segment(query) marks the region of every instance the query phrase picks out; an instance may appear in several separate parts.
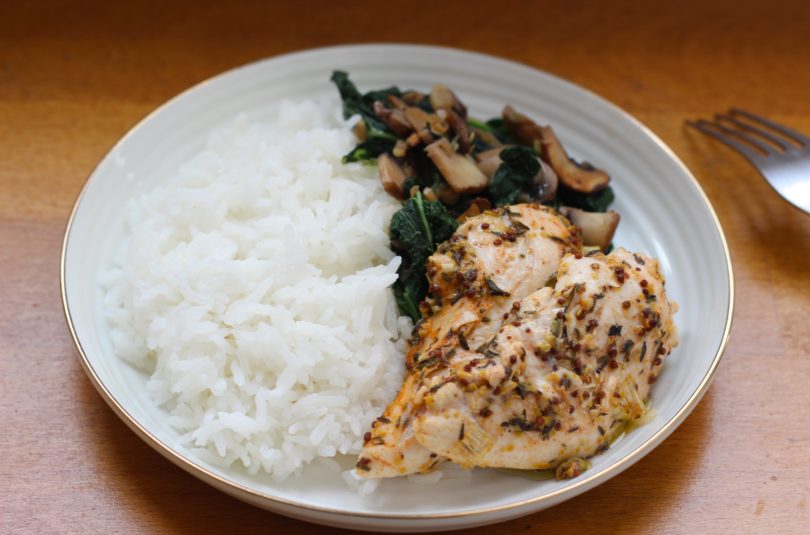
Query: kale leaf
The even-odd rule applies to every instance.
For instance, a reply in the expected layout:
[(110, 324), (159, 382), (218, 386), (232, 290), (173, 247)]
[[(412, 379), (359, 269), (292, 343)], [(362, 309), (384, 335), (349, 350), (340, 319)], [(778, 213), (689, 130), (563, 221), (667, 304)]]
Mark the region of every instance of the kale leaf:
[(343, 103), (343, 114), (346, 119), (356, 114), (361, 113), (362, 101), (362, 95), (353, 83), (349, 79), (348, 74), (344, 71), (335, 70), (329, 79), (336, 85)]
[(540, 165), (535, 154), (531, 149), (520, 146), (505, 148), (500, 154), (502, 163), (498, 168), (486, 190), (486, 195), (495, 206), (503, 206), (515, 203), (520, 193), (529, 189), (533, 183), (534, 176), (539, 172)]
[(396, 87), (380, 90), (371, 91), (365, 94), (361, 94), (345, 72), (336, 70), (332, 72), (331, 81), (336, 85), (343, 103), (343, 116), (347, 119), (355, 115), (360, 115), (365, 122), (368, 129), (393, 135), (384, 122), (375, 115), (373, 108), (374, 102), (378, 100), (386, 102), (388, 95), (401, 96), (401, 91)]
[(351, 151), (342, 157), (342, 163), (363, 162), (368, 162), (375, 159), (382, 154), (392, 152), (394, 146), (397, 138), (392, 135), (381, 132), (372, 131), (368, 131), (367, 140), (359, 144)]
[(421, 318), (421, 313), (419, 307), (421, 288), (424, 285), (412, 278), (406, 280), (398, 280), (394, 286), (394, 292), (397, 305), (401, 316), (402, 314), (410, 317), (414, 323), (418, 322)]
[(374, 101), (386, 102), (390, 95), (401, 97), (402, 93), (397, 87), (370, 91), (362, 95), (350, 80), (346, 72), (336, 70), (332, 72), (331, 81), (337, 86), (343, 105), (343, 116), (347, 119), (355, 115), (359, 115), (366, 126), (366, 139), (356, 147), (343, 158), (343, 163), (360, 162), (376, 159), (382, 153), (391, 152), (398, 138), (393, 133), (388, 127), (373, 111)]
[(435, 250), (437, 245), (448, 239), (458, 226), (458, 222), (449, 214), (443, 204), (437, 201), (426, 201), (419, 192), (404, 203), (402, 208), (392, 216), (390, 231), (393, 249), (402, 256), (403, 262), (398, 272), (399, 277), (394, 286), (397, 303), (401, 313), (410, 316), (415, 322), (420, 319), (418, 304), (427, 294), (427, 281), (425, 277), (425, 261)]
[(490, 132), (504, 144), (508, 144), (515, 143), (517, 140), (513, 138), (507, 129), (503, 119), (499, 117), (488, 120), (486, 124)]
[(458, 221), (449, 214), (445, 206), (440, 201), (422, 201), (425, 217), (430, 227), (434, 246), (432, 247), (431, 254), (436, 247), (451, 237), (459, 225)]
[(592, 212), (606, 212), (614, 200), (615, 196), (611, 187), (609, 186), (600, 191), (588, 194), (575, 191), (565, 187), (563, 184), (559, 184), (557, 194), (552, 204), (555, 208), (561, 206), (569, 206)]
[(493, 134), (502, 144), (509, 144), (517, 142), (509, 133), (502, 118), (498, 117), (499, 118), (493, 118), (485, 122), (472, 118), (468, 118), (467, 122), (470, 127), (485, 131)]

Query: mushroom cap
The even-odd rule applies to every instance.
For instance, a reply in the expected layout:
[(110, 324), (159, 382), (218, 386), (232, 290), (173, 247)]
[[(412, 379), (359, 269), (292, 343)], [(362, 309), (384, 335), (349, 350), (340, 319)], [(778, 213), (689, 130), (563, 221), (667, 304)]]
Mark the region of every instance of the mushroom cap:
[(549, 164), (557, 174), (561, 182), (570, 189), (583, 193), (592, 193), (602, 190), (608, 185), (610, 178), (607, 173), (590, 165), (580, 164), (571, 159), (568, 155), (551, 127), (539, 127), (542, 134), (540, 142), (540, 150), (541, 158)]
[(608, 185), (610, 178), (606, 172), (590, 165), (580, 164), (570, 158), (553, 130), (550, 126), (540, 126), (526, 116), (518, 112), (510, 106), (506, 106), (502, 113), (506, 128), (510, 133), (520, 144), (534, 148), (540, 155), (541, 159), (550, 165), (560, 180), (567, 188), (583, 193), (592, 193), (603, 189)]

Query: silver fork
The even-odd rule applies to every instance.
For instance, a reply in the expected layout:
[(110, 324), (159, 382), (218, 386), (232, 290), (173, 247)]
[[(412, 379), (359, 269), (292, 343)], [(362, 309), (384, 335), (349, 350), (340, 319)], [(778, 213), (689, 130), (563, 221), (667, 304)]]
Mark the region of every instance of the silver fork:
[(810, 214), (810, 138), (791, 129), (762, 117), (740, 109), (732, 108), (727, 114), (716, 114), (714, 121), (701, 119), (694, 121), (687, 121), (686, 124), (721, 141), (747, 158), (774, 189), (786, 200), (804, 212)]

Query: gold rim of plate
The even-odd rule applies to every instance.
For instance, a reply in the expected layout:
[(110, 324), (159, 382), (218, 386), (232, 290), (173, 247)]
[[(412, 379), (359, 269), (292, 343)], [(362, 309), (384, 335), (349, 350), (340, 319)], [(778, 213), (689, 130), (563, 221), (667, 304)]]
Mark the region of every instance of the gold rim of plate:
[[(352, 517), (406, 520), (459, 518), (500, 512), (550, 501), (562, 494), (578, 495), (592, 483), (610, 479), (636, 462), (652, 450), (651, 446), (668, 435), (688, 416), (704, 395), (709, 386), (727, 346), (731, 328), (735, 299), (735, 284), (729, 248), (722, 226), (710, 201), (697, 179), (672, 150), (655, 134), (641, 122), (618, 106), (580, 85), (575, 86), (612, 108), (637, 127), (669, 157), (689, 178), (699, 193), (709, 211), (722, 243), (728, 277), (729, 302), (722, 338), (708, 371), (686, 403), (651, 437), (617, 462), (601, 471), (581, 476), (570, 486), (536, 497), (508, 504), (465, 511), (442, 513), (400, 513), (354, 512), (303, 503), (266, 494), (226, 479), (184, 457), (156, 437), (131, 416), (100, 380), (89, 360), (76, 334), (71, 316), (65, 288), (65, 262), (68, 241), (75, 214), (99, 164), (90, 173), (74, 204), (66, 226), (60, 257), (60, 289), (64, 315), (75, 350), (85, 372), (100, 395), (129, 428), (167, 459), (187, 472), (217, 487), (224, 486), (238, 494), (244, 494), (281, 505), (323, 513)], [(383, 46), (394, 46), (441, 50), (492, 59), (530, 69), (570, 84), (568, 81), (530, 66), (499, 57), (447, 47), (385, 43), (316, 48), (266, 58), (223, 72), (190, 87), (156, 108), (129, 130), (108, 152), (112, 152), (146, 122), (183, 96), (217, 79), (229, 75), (242, 68), (272, 59), (322, 52), (342, 48), (362, 49)]]

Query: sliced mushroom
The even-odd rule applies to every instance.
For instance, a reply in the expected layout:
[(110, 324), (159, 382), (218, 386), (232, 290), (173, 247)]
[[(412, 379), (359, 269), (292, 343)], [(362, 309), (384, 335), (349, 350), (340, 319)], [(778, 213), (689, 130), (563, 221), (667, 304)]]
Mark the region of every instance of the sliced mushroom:
[(541, 168), (535, 176), (535, 184), (537, 187), (536, 195), (538, 200), (544, 201), (553, 199), (556, 195), (559, 182), (559, 178), (557, 174), (551, 166), (541, 159), (538, 159), (540, 163)]
[(405, 141), (408, 147), (414, 147), (422, 143), (422, 141), (419, 135), (415, 132), (414, 132), (407, 137)]
[(401, 158), (406, 156), (407, 152), (410, 147), (406, 141), (401, 139), (396, 141), (392, 152), (393, 152), (394, 157)]
[(547, 162), (555, 171), (564, 185), (571, 189), (584, 193), (592, 193), (602, 190), (608, 185), (610, 178), (607, 173), (588, 164), (579, 164), (570, 158), (551, 127), (541, 127), (543, 137), (541, 143), (541, 158)]
[(582, 232), (583, 243), (586, 245), (592, 245), (604, 250), (611, 242), (620, 220), (620, 216), (616, 211), (600, 212), (589, 212), (576, 208), (563, 206), (558, 210), (570, 220), (572, 224), (580, 228)]
[(433, 135), (442, 135), (448, 131), (448, 124), (435, 114), (429, 114), (420, 108), (412, 107), (406, 107), (403, 112), (412, 129), (417, 133), (422, 141), (427, 144), (433, 141)]
[(432, 89), (430, 95), (430, 103), (434, 110), (452, 110), (455, 98), (453, 92), (443, 84), (437, 84)]
[(475, 156), (478, 161), (478, 167), (487, 177), (492, 178), (502, 162), (499, 155), (505, 146), (502, 146), (480, 152)]
[[(521, 201), (531, 200), (538, 201), (543, 201), (552, 199), (555, 195), (557, 190), (559, 180), (557, 175), (553, 169), (546, 163), (542, 159), (538, 158), (540, 168), (535, 176), (533, 181), (535, 188), (528, 196), (521, 197)], [(500, 152), (510, 146), (506, 145), (478, 153), (476, 157), (478, 160), (478, 168), (491, 179), (502, 162), (500, 158)]]
[(425, 97), (425, 95), (419, 92), (415, 91), (409, 91), (403, 94), (402, 99), (406, 104), (411, 105), (415, 105), (421, 102)]
[(478, 128), (472, 127), (472, 136), (480, 138), (483, 142), (491, 147), (498, 147), (502, 145), (501, 141), (492, 133)]
[(480, 171), (473, 160), (468, 156), (458, 154), (446, 138), (440, 138), (424, 148), (427, 154), (452, 189), (459, 193), (473, 193), (482, 191), (488, 183), (488, 177)]
[(517, 140), (520, 144), (537, 149), (534, 142), (542, 140), (542, 134), (541, 127), (529, 118), (513, 109), (511, 106), (506, 106), (502, 112), (502, 117), (505, 125), (511, 136)]
[(354, 133), (360, 143), (365, 142), (367, 138), (367, 128), (366, 124), (364, 120), (359, 120), (352, 129)]
[(459, 223), (463, 223), (467, 219), (479, 215), (487, 210), (491, 209), (491, 204), (487, 198), (478, 197), (473, 200), (465, 211), (456, 218)]
[(425, 187), (423, 191), (423, 197), (428, 201), (437, 201), (438, 199), (436, 192), (430, 187)]
[(430, 102), (433, 109), (437, 111), (441, 109), (454, 112), (466, 121), (467, 111), (466, 107), (448, 87), (442, 84), (438, 84), (432, 88), (430, 96)]
[(407, 136), (413, 129), (410, 123), (401, 109), (392, 109), (386, 108), (384, 104), (379, 101), (375, 101), (373, 105), (373, 110), (376, 116), (388, 126), (394, 134), (400, 137)]
[(543, 127), (538, 125), (526, 116), (516, 111), (510, 106), (505, 106), (502, 115), (507, 129), (516, 140), (523, 145), (531, 147), (540, 154), (541, 158), (551, 166), (558, 176), (560, 181), (568, 188), (584, 193), (592, 193), (603, 189), (608, 185), (610, 178), (607, 173), (592, 166), (583, 164), (579, 164), (571, 160), (551, 127)]
[(418, 136), (421, 141), (427, 144), (433, 141), (433, 137), (430, 132), (428, 120), (428, 114), (419, 108), (411, 107), (407, 107), (404, 112), (407, 120), (412, 128)]
[[(449, 130), (449, 126), (446, 120), (442, 118), (435, 114), (428, 114), (427, 117), (429, 127), (432, 133), (437, 135), (441, 135), (446, 134)], [(417, 109), (421, 111), (421, 109), (417, 108), (410, 108), (413, 109)]]
[(404, 199), (404, 191), (403, 187), (407, 177), (403, 169), (390, 154), (384, 153), (377, 157), (378, 168), (382, 185), (385, 191), (397, 199)]
[(474, 203), (469, 205), (469, 207), (461, 214), (456, 218), (459, 223), (462, 223), (468, 219), (477, 216), (481, 214), (481, 209)]
[(501, 151), (514, 145), (501, 145), (503, 146), (496, 147), (480, 152), (476, 155), (476, 159), (482, 161), (494, 158), (499, 158)]
[(439, 200), (441, 200), (443, 204), (452, 206), (458, 202), (460, 198), (460, 194), (452, 189), (446, 182), (440, 181), (434, 188), (436, 194)]
[(447, 123), (452, 131), (456, 134), (458, 145), (458, 153), (465, 154), (469, 153), (472, 146), (472, 142), (469, 133), (466, 120), (452, 110), (446, 111)]
[(388, 101), (393, 107), (397, 109), (404, 110), (408, 105), (400, 98), (395, 95), (389, 94), (387, 97)]

